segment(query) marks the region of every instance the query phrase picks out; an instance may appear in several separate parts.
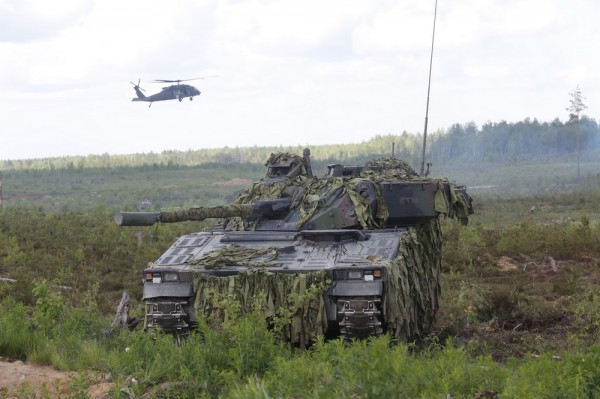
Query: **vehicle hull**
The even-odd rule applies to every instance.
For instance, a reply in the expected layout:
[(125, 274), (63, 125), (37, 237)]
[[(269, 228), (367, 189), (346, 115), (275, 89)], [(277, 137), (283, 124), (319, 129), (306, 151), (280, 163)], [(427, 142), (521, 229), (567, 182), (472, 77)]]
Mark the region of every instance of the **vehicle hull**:
[(160, 328), (165, 331), (181, 334), (188, 334), (201, 318), (219, 323), (227, 318), (227, 310), (222, 301), (234, 301), (243, 313), (251, 312), (258, 304), (268, 318), (288, 317), (286, 328), (280, 331), (282, 338), (293, 343), (306, 344), (321, 336), (341, 336), (349, 338), (381, 335), (386, 332), (399, 339), (410, 340), (417, 338), (427, 331), (437, 311), (440, 292), (439, 278), (441, 267), (441, 237), (439, 220), (433, 219), (418, 225), (401, 228), (369, 231), (339, 230), (301, 232), (274, 232), (228, 231), (195, 233), (181, 237), (157, 261), (144, 271), (144, 301), (146, 305), (145, 327), (149, 329)]

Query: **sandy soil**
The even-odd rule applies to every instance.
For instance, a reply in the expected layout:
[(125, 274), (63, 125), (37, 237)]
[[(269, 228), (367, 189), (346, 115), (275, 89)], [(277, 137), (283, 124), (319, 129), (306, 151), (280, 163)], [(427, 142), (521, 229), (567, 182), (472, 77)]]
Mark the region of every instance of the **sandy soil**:
[[(5, 358), (0, 358), (0, 398), (20, 398), (24, 397), (49, 398), (62, 398), (70, 396), (68, 381), (71, 377), (76, 376), (72, 373), (59, 371), (47, 366), (43, 366), (28, 364), (18, 361), (10, 361)], [(109, 398), (108, 392), (114, 387), (114, 384), (109, 382), (102, 382), (89, 387), (87, 393), (91, 399), (100, 399)]]

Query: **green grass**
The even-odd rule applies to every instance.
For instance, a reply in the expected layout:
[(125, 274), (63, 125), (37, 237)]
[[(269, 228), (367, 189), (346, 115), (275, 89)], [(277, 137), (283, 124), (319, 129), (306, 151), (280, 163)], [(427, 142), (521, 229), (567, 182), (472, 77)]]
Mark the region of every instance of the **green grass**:
[[(195, 166), (173, 165), (150, 165), (131, 167), (52, 169), (2, 170), (3, 200), (5, 205), (34, 206), (52, 210), (75, 209), (92, 209), (99, 206), (136, 211), (144, 199), (151, 201), (153, 210), (187, 206), (210, 206), (221, 205), (231, 202), (236, 192), (247, 187), (251, 181), (255, 181), (263, 177), (266, 171), (262, 163), (211, 163)], [(470, 193), (478, 202), (493, 200), (529, 200), (516, 211), (525, 214), (532, 205), (540, 208), (539, 199), (571, 193), (577, 195), (585, 201), (585, 194), (600, 189), (599, 161), (587, 161), (580, 164), (581, 175), (578, 180), (576, 162), (464, 163), (460, 162), (437, 165), (432, 169), (432, 177), (447, 177), (459, 184), (471, 187)], [(316, 161), (313, 170), (316, 176), (323, 176), (326, 172), (325, 164), (335, 161)], [(364, 164), (366, 157), (362, 156), (355, 160), (349, 160), (349, 164)]]
[(115, 168), (99, 168), (64, 170), (19, 170), (2, 172), (4, 203), (10, 205), (33, 205), (51, 210), (74, 209), (92, 209), (98, 206), (128, 210), (137, 210), (144, 200), (149, 200), (152, 204), (149, 210), (162, 209), (185, 206), (215, 206), (230, 202), (233, 198), (233, 193), (244, 188), (251, 182), (257, 180), (265, 174), (263, 165), (247, 164), (235, 164), (233, 165), (207, 165), (192, 167), (187, 166), (132, 168), (123, 167)]
[[(95, 371), (111, 374), (116, 385), (111, 396), (130, 395), (172, 398), (205, 397), (288, 397), (375, 398), (379, 397), (472, 398), (481, 393), (504, 398), (600, 397), (600, 310), (600, 293), (596, 286), (600, 278), (600, 226), (598, 176), (586, 175), (579, 187), (565, 185), (573, 176), (558, 174), (560, 189), (533, 193), (533, 188), (549, 186), (543, 178), (536, 183), (537, 166), (532, 166), (507, 195), (483, 195), (474, 190), (475, 212), (466, 228), (450, 220), (443, 221), (444, 247), (441, 308), (431, 334), (419, 343), (396, 343), (385, 337), (347, 345), (340, 341), (317, 342), (304, 352), (278, 341), (258, 311), (213, 328), (201, 322), (200, 332), (179, 343), (168, 336), (152, 336), (139, 332), (120, 332), (106, 338), (99, 333), (108, 327), (122, 290), (132, 293), (134, 316), (142, 315), (140, 273), (146, 263), (156, 259), (180, 234), (205, 228), (207, 224), (189, 223), (141, 228), (144, 237), (138, 245), (135, 228), (118, 228), (111, 219), (120, 206), (79, 206), (90, 183), (77, 183), (77, 174), (49, 181), (72, 189), (53, 189), (65, 198), (57, 207), (34, 201), (34, 206), (10, 206), (0, 209), (0, 276), (16, 279), (17, 283), (0, 283), (0, 355), (80, 373), (71, 383), (72, 392), (83, 393)], [(96, 184), (101, 198), (111, 195), (132, 211), (153, 185), (170, 186), (156, 194), (160, 201), (222, 201), (234, 187), (213, 185), (216, 174), (224, 182), (236, 176), (231, 170), (212, 170), (200, 179), (193, 170), (136, 170), (133, 175), (115, 173), (112, 178)], [(199, 193), (178, 198), (196, 175)], [(52, 175), (27, 176), (34, 188), (50, 183), (37, 182)], [(508, 181), (510, 168), (496, 172)], [(4, 173), (4, 193), (10, 187)], [(118, 197), (130, 187), (129, 197)], [(24, 386), (21, 398), (31, 394)], [(133, 376), (139, 383), (128, 383)], [(64, 284), (72, 289), (57, 289)]]
[[(113, 395), (128, 392), (137, 396), (148, 394), (154, 397), (184, 398), (199, 397), (263, 398), (275, 397), (354, 398), (406, 397), (415, 398), (471, 398), (484, 393), (494, 393), (503, 398), (545, 398), (556, 397), (581, 398), (598, 397), (600, 377), (600, 345), (594, 345), (585, 349), (508, 358), (503, 362), (496, 361), (488, 354), (474, 355), (467, 346), (458, 345), (452, 339), (441, 345), (434, 342), (418, 346), (392, 341), (387, 337), (355, 342), (349, 345), (340, 340), (318, 341), (307, 350), (294, 349), (279, 341), (267, 328), (264, 315), (257, 311), (239, 318), (233, 323), (214, 329), (202, 325), (200, 332), (185, 340), (178, 341), (167, 335), (152, 335), (141, 332), (121, 332), (106, 338), (95, 337), (96, 326), (76, 323), (69, 312), (63, 313), (59, 321), (48, 329), (39, 329), (39, 322), (32, 315), (46, 298), (31, 309), (15, 305), (12, 299), (6, 298), (1, 302), (0, 326), (3, 332), (2, 355), (7, 355), (5, 341), (21, 346), (21, 358), (33, 363), (50, 364), (60, 369), (81, 371), (81, 375), (70, 383), (74, 390), (94, 381), (85, 377), (89, 371), (109, 372), (116, 384)], [(33, 331), (39, 345), (30, 345), (16, 339), (26, 331)], [(7, 329), (17, 318), (21, 320), (17, 329)], [(76, 329), (62, 327), (63, 323), (70, 326), (79, 325)], [(138, 383), (127, 383), (133, 377)]]

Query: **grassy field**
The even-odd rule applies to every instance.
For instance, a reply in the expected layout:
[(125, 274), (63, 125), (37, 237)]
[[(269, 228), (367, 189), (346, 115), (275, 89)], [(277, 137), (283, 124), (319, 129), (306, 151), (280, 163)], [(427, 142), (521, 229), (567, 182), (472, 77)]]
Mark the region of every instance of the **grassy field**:
[[(235, 193), (264, 176), (266, 170), (262, 164), (211, 164), (192, 166), (172, 165), (166, 166), (150, 165), (133, 167), (56, 169), (52, 170), (12, 170), (2, 171), (4, 205), (23, 205), (40, 207), (53, 210), (69, 209), (78, 210), (98, 207), (136, 209), (145, 200), (149, 200), (156, 208), (169, 208), (187, 206), (207, 206), (222, 205), (231, 201)], [(592, 161), (581, 163), (579, 180), (577, 176), (577, 165), (573, 162), (558, 161), (546, 163), (506, 163), (468, 164), (458, 163), (432, 166), (431, 177), (445, 177), (460, 184), (468, 186), (471, 194), (477, 199), (526, 199), (542, 197), (546, 198), (556, 194), (571, 193), (585, 199), (586, 193), (600, 189), (600, 162)], [(314, 174), (322, 176), (327, 172), (323, 161), (315, 161)], [(365, 164), (363, 162), (349, 160), (349, 164)]]
[[(184, 232), (205, 229), (205, 223), (187, 223), (146, 228), (139, 243), (133, 230), (119, 229), (111, 219), (118, 209), (137, 209), (141, 201), (148, 198), (155, 207), (175, 207), (204, 201), (214, 205), (225, 203), (233, 190), (240, 189), (263, 173), (260, 166), (231, 170), (222, 166), (147, 170), (131, 169), (73, 171), (67, 174), (56, 171), (4, 173), (5, 206), (0, 211), (0, 277), (14, 279), (17, 283), (0, 283), (0, 356), (79, 372), (69, 382), (70, 397), (86, 397), (88, 388), (110, 373), (110, 397), (215, 397), (250, 398), (288, 397), (375, 398), (384, 397), (463, 398), (600, 398), (600, 290), (597, 285), (600, 275), (599, 175), (592, 173), (597, 164), (585, 165), (585, 176), (577, 181), (570, 164), (488, 166), (489, 179), (483, 179), (470, 169), (451, 176), (470, 185), (502, 185), (501, 193), (472, 190), (476, 212), (466, 227), (450, 220), (443, 221), (444, 253), (441, 308), (430, 335), (415, 343), (392, 342), (385, 337), (348, 345), (340, 341), (316, 342), (305, 352), (278, 341), (266, 325), (262, 308), (249, 315), (236, 315), (216, 329), (202, 324), (198, 334), (180, 343), (163, 336), (150, 336), (139, 331), (105, 334), (123, 290), (132, 293), (134, 315), (141, 315), (141, 270)], [(23, 387), (17, 397), (31, 397), (31, 392)], [(517, 169), (523, 173), (515, 180), (508, 179)], [(538, 190), (554, 182), (554, 190)]]
[(186, 206), (211, 206), (220, 205), (231, 200), (234, 193), (243, 189), (264, 174), (264, 166), (254, 164), (216, 165), (207, 164), (195, 167), (175, 166), (171, 167), (99, 168), (60, 170), (30, 170), (3, 172), (3, 199), (5, 205), (17, 205), (36, 206), (52, 210), (70, 209), (74, 210), (91, 209), (100, 206), (117, 209), (136, 210), (144, 200), (152, 202), (152, 207), (158, 209), (162, 208)]

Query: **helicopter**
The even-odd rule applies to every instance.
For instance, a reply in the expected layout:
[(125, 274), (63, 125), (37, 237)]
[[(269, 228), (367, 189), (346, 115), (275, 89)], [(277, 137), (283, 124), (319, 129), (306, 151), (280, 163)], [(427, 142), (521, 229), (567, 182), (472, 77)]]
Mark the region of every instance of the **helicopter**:
[(140, 78), (137, 84), (130, 82), (134, 87), (137, 97), (133, 98), (132, 101), (137, 101), (150, 102), (149, 107), (156, 101), (162, 101), (178, 99), (181, 102), (184, 98), (189, 97), (192, 101), (194, 96), (200, 95), (200, 91), (193, 86), (186, 84), (182, 84), (181, 82), (208, 78), (214, 76), (208, 76), (199, 78), (187, 79), (167, 80), (161, 79), (152, 81), (151, 83), (176, 83), (169, 86), (163, 87), (160, 92), (147, 96), (143, 93), (144, 89), (140, 87)]

